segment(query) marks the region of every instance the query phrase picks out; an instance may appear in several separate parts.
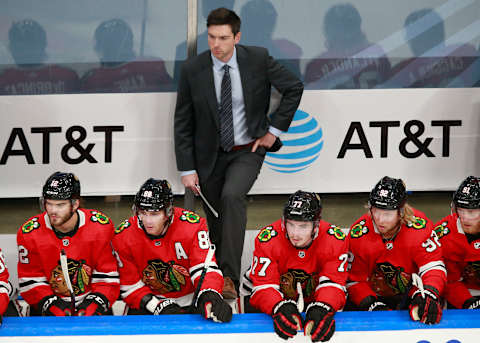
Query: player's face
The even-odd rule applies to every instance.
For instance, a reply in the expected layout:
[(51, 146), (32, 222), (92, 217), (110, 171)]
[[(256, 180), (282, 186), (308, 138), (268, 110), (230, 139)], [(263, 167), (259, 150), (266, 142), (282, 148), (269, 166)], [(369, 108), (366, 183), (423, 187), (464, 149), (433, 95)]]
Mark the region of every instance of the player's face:
[(233, 33), (230, 25), (212, 25), (208, 27), (208, 44), (211, 51), (214, 56), (218, 59), (224, 62), (228, 62), (230, 59), (232, 57), (235, 45), (239, 42), (241, 36), (241, 32), (238, 32), (235, 36)]
[(371, 211), (372, 217), (379, 231), (384, 238), (391, 238), (395, 234), (397, 229), (400, 224), (400, 215), (398, 210), (392, 210), (380, 209), (372, 206)]
[(469, 209), (457, 208), (457, 212), (461, 222), (462, 227), (466, 233), (473, 234), (480, 233), (480, 209)]
[(139, 210), (138, 215), (139, 219), (142, 221), (144, 228), (148, 234), (156, 236), (163, 234), (166, 229), (165, 225), (168, 219), (166, 215), (165, 210), (155, 211), (151, 211)]
[(313, 222), (309, 221), (299, 221), (287, 219), (285, 224), (289, 239), (292, 245), (297, 248), (302, 248), (308, 246), (312, 241)]
[(71, 200), (57, 200), (45, 199), (45, 208), (49, 218), (50, 222), (54, 227), (58, 229), (70, 220), (74, 212), (78, 208), (77, 201), (73, 206)]

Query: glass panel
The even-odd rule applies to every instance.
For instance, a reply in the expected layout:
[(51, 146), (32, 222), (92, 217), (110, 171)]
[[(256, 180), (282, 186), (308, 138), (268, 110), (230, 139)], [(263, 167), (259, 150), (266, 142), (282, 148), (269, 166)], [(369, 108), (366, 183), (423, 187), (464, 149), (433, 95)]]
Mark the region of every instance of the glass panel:
[(82, 0), (48, 0), (44, 1), (26, 0), (2, 0), (2, 11), (0, 25), (0, 94), (41, 94), (64, 93), (175, 91), (172, 79), (175, 46), (186, 37), (187, 1), (169, 0), (158, 1), (146, 0)]

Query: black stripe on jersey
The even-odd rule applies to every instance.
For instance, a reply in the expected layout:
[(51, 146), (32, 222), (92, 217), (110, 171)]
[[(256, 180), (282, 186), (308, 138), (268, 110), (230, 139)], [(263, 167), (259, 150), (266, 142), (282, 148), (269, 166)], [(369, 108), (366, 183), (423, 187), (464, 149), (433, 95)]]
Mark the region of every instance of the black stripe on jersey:
[(243, 285), (242, 283), (242, 288), (247, 291), (247, 292), (251, 294), (253, 290), (254, 289), (248, 286), (244, 283)]
[(435, 264), (424, 270), (420, 273), (419, 274), (420, 277), (423, 277), (423, 275), (433, 269), (436, 270), (442, 269), (442, 270), (446, 272), (446, 268), (444, 264), (444, 263), (439, 261), (439, 262)]
[(120, 277), (117, 275), (110, 275), (106, 274), (96, 273), (97, 274), (92, 274), (92, 279), (117, 279)]
[(319, 281), (319, 285), (330, 283), (335, 284), (337, 283), (334, 282), (329, 279), (328, 280), (324, 280), (320, 282)]
[(46, 282), (44, 281), (29, 280), (24, 282), (19, 283), (19, 286), (22, 287), (26, 287), (33, 284), (38, 283), (42, 283), (46, 284)]

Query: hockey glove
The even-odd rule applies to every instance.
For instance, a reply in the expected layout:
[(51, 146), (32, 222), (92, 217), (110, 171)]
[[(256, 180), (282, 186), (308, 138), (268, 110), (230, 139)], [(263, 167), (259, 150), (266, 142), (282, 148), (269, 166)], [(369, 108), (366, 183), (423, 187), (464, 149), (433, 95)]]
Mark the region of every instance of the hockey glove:
[(97, 293), (89, 293), (83, 301), (78, 307), (77, 311), (77, 315), (80, 316), (105, 315), (108, 311), (109, 307), (109, 303), (107, 298), (103, 294)]
[(312, 342), (316, 342), (320, 341), (324, 342), (329, 340), (334, 333), (335, 329), (335, 323), (334, 316), (335, 312), (330, 305), (322, 302), (314, 302), (309, 305), (306, 310), (306, 315), (304, 332), (305, 336), (311, 336)]
[(207, 319), (212, 318), (216, 322), (230, 322), (232, 318), (232, 308), (225, 302), (220, 294), (213, 290), (205, 290), (200, 293), (197, 303), (197, 306), (202, 316)]
[(52, 296), (47, 296), (42, 299), (38, 304), (38, 308), (43, 316), (71, 316), (70, 304), (57, 296), (51, 295)]
[(470, 298), (465, 301), (462, 307), (464, 309), (480, 309), (480, 296), (476, 296), (471, 298)]
[(410, 315), (413, 320), (421, 322), (427, 324), (435, 324), (440, 322), (442, 313), (442, 308), (439, 297), (439, 293), (434, 287), (426, 285), (424, 291), (424, 297), (421, 293), (421, 290), (417, 290), (413, 293), (411, 302), (409, 308)]
[(294, 337), (297, 333), (297, 331), (302, 329), (302, 318), (297, 308), (296, 302), (292, 300), (283, 300), (278, 303), (275, 307), (272, 315), (273, 319), (274, 329), (278, 336), (286, 340), (286, 339)]
[(152, 294), (146, 294), (142, 299), (140, 304), (140, 308), (154, 315), (173, 314), (180, 314), (184, 312), (180, 306), (173, 301), (175, 300), (164, 298), (160, 298)]
[(366, 297), (360, 302), (359, 307), (361, 310), (368, 311), (384, 311), (391, 310), (386, 304), (380, 301), (375, 297), (371, 295)]

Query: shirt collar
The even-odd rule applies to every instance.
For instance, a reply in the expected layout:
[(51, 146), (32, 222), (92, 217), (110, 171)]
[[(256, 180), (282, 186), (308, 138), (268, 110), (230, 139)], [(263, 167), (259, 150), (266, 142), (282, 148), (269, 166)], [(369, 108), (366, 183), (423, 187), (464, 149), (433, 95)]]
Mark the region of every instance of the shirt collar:
[(234, 69), (238, 68), (238, 65), (236, 55), (236, 47), (234, 47), (234, 50), (232, 56), (228, 62), (226, 62), (226, 63), (218, 59), (212, 54), (211, 55), (213, 63), (215, 70), (220, 71), (221, 71), (224, 65), (228, 63), (229, 67)]

